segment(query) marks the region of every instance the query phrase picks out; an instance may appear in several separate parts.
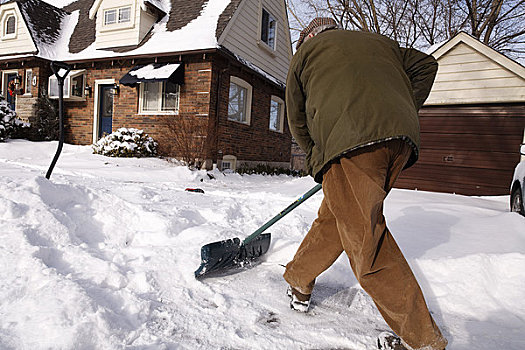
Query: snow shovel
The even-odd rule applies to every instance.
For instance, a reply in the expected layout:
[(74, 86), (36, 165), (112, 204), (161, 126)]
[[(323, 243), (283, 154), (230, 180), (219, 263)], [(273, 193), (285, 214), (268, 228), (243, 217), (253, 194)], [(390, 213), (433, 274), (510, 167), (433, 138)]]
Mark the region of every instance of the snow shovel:
[[(63, 99), (63, 90), (65, 78), (69, 73), (72, 67), (62, 62), (51, 62), (51, 68), (53, 72), (57, 79), (58, 84), (59, 100), (59, 142), (57, 150), (48, 170), (46, 174), (46, 178), (49, 179), (55, 166), (58, 159), (62, 150), (64, 141), (64, 132)], [(65, 74), (60, 75), (61, 70), (65, 70)]]
[(220, 273), (235, 268), (244, 266), (254, 261), (267, 252), (269, 248), (271, 237), (271, 233), (262, 233), (267, 229), (321, 189), (322, 185), (318, 184), (270, 220), (241, 242), (239, 238), (229, 239), (215, 242), (205, 245), (201, 249), (201, 264), (195, 272), (195, 278), (200, 279), (208, 275)]

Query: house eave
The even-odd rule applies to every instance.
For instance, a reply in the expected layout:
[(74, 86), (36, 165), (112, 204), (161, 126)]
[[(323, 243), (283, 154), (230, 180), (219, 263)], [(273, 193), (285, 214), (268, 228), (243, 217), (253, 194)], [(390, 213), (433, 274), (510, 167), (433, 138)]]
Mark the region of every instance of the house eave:
[(155, 58), (175, 56), (192, 55), (215, 53), (217, 52), (217, 48), (208, 48), (210, 49), (205, 49), (182, 51), (165, 52), (155, 53), (142, 54), (128, 55), (119, 55), (103, 57), (95, 58), (71, 59), (65, 60), (63, 61), (70, 64), (76, 64), (96, 62), (112, 61), (121, 60), (134, 60), (148, 58)]
[(251, 64), (247, 61), (236, 55), (226, 48), (221, 46), (217, 51), (224, 56), (232, 60), (249, 69), (256, 74), (273, 85), (283, 90), (285, 89), (286, 84), (268, 73), (263, 71), (262, 69), (253, 64)]
[(15, 55), (4, 56), (0, 56), (0, 63), (7, 63), (19, 61), (29, 59), (34, 59), (36, 58), (43, 59), (37, 56), (38, 52), (36, 50), (35, 52), (31, 52), (23, 53)]

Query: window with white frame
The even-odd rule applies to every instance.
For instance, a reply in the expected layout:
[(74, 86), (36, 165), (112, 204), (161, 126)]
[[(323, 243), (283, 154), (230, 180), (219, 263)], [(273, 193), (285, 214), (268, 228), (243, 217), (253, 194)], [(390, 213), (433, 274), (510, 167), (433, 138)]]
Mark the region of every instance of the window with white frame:
[(4, 17), (2, 34), (2, 38), (5, 39), (14, 38), (16, 35), (16, 25), (17, 27), (16, 20), (16, 16), (13, 14), (9, 14)]
[(260, 37), (261, 41), (268, 45), (271, 49), (275, 50), (276, 40), (277, 21), (273, 15), (263, 8), (261, 18), (261, 35)]
[(237, 77), (231, 76), (230, 79), (229, 98), (228, 105), (228, 120), (234, 121), (246, 124), (250, 124), (251, 112), (252, 88), (250, 84), (243, 80)]
[(222, 171), (227, 170), (229, 170), (236, 171), (237, 157), (233, 155), (225, 155), (222, 160), (221, 163), (221, 167), (220, 167)]
[(270, 105), (269, 128), (271, 130), (279, 132), (283, 132), (284, 120), (284, 101), (276, 96), (272, 96), (271, 99)]
[[(66, 76), (64, 80), (63, 91), (64, 99), (77, 100), (83, 100), (85, 97), (85, 92), (86, 70), (73, 70)], [(50, 98), (59, 98), (59, 91), (58, 80), (54, 74), (49, 77), (48, 86), (48, 93)]]
[(118, 21), (119, 23), (130, 22), (131, 20), (131, 7), (125, 7), (119, 9), (119, 14)]
[(104, 11), (104, 24), (105, 26), (119, 23), (123, 23), (130, 22), (131, 20), (131, 8), (132, 7), (129, 6), (125, 7), (110, 9)]
[(31, 69), (27, 69), (25, 72), (25, 94), (30, 95), (32, 94), (32, 87), (33, 73)]
[(141, 99), (140, 100), (140, 113), (174, 113), (178, 112), (180, 95), (180, 85), (167, 81), (165, 82), (161, 82), (141, 83), (140, 90)]

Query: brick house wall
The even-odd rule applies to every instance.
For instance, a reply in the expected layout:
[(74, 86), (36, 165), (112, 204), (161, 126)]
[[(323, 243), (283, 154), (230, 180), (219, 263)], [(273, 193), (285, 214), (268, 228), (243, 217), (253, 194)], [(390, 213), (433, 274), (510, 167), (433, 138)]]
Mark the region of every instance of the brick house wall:
[[(52, 72), (48, 62), (40, 59), (30, 59), (32, 60), (25, 61), (5, 62), (0, 65), (0, 71), (17, 71), (22, 80), (20, 87), (24, 93), (16, 95), (15, 108), (17, 115), (22, 120), (31, 122), (35, 113), (35, 109), (38, 98), (47, 87), (47, 77), (52, 74)], [(26, 77), (26, 70), (30, 70), (32, 70), (33, 77), (37, 77), (37, 86), (31, 86), (31, 93), (27, 94)], [(0, 74), (0, 79), (3, 77)]]
[[(203, 136), (205, 136), (208, 115), (211, 74), (211, 64), (209, 60), (200, 58), (196, 56), (187, 56), (182, 59), (185, 70), (184, 82), (180, 90), (179, 114), (139, 114), (139, 96), (140, 90), (139, 86), (132, 87), (120, 85), (119, 93), (113, 96), (113, 118), (112, 129), (116, 130), (122, 127), (142, 129), (162, 145), (171, 141), (166, 136), (166, 123), (185, 117), (192, 117), (203, 126)], [(83, 101), (65, 101), (66, 119), (66, 142), (85, 145), (91, 144), (93, 139), (93, 129), (95, 110), (95, 91)], [(94, 89), (96, 80), (108, 80), (112, 79), (116, 82), (137, 65), (153, 63), (153, 60), (128, 60), (121, 61), (105, 61), (92, 63), (84, 66), (80, 64), (76, 65), (75, 69), (86, 69), (86, 83)], [(158, 60), (158, 63), (171, 62), (178, 62), (179, 56)]]
[[(166, 123), (176, 123), (183, 118), (190, 121), (202, 131), (197, 137), (205, 141), (204, 157), (208, 162), (219, 163), (224, 155), (232, 155), (238, 158), (238, 164), (248, 164), (264, 162), (289, 168), (291, 137), (286, 120), (283, 132), (276, 132), (269, 129), (270, 108), (271, 95), (284, 99), (284, 88), (272, 83), (262, 76), (223, 53), (217, 51), (212, 53), (162, 57), (157, 58), (158, 63), (173, 63), (181, 61), (184, 65), (184, 84), (180, 87), (179, 114), (139, 114), (139, 86), (131, 87), (120, 85), (119, 93), (113, 96), (113, 110), (112, 131), (122, 127), (142, 129), (159, 143), (159, 149), (165, 152), (173, 150), (168, 147), (172, 142)], [(86, 70), (86, 78), (85, 83), (93, 89), (82, 101), (64, 100), (65, 139), (68, 144), (90, 145), (93, 141), (93, 133), (95, 113), (95, 89), (97, 80), (112, 80), (117, 82), (134, 67), (155, 62), (154, 58), (136, 59), (126, 59), (70, 63), (73, 70)], [(228, 120), (228, 107), (230, 76), (239, 77), (252, 85), (253, 90), (250, 126), (240, 123)], [(19, 66), (19, 74), (24, 76), (26, 68), (31, 68), (39, 83), (33, 89), (31, 96), (18, 95), (17, 107), (28, 120), (34, 113), (34, 105), (38, 96), (47, 92), (49, 76), (53, 74), (48, 62), (41, 60), (35, 60)], [(16, 69), (14, 63), (7, 68), (11, 71)], [(173, 152), (171, 156), (181, 156)]]
[[(230, 60), (220, 55), (215, 55), (213, 63), (213, 90), (218, 91), (212, 95), (219, 100), (212, 99), (210, 108), (211, 112), (216, 118), (210, 124), (217, 129), (216, 150), (216, 156), (219, 160), (226, 155), (232, 155), (237, 157), (237, 163), (245, 163), (249, 165), (257, 162), (262, 159), (276, 166), (289, 167), (291, 154), (291, 135), (286, 121), (284, 120), (283, 133), (269, 130), (270, 114), (270, 103), (272, 94), (284, 100), (284, 89), (270, 82), (257, 73), (235, 61)], [(228, 107), (230, 76), (235, 76), (251, 84), (253, 89), (250, 125), (228, 120)]]

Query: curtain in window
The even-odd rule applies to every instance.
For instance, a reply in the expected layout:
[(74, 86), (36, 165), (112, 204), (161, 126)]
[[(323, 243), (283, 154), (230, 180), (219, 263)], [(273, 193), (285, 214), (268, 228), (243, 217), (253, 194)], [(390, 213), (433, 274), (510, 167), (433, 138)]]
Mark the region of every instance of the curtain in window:
[(282, 104), (277, 101), (273, 100), (271, 100), (270, 113), (270, 129), (278, 131), (280, 131), (281, 125), (281, 112)]
[(159, 95), (160, 91), (159, 86), (161, 84), (155, 83), (144, 83), (143, 96), (143, 110), (148, 111), (156, 111), (160, 109), (159, 102)]
[(14, 16), (9, 16), (6, 22), (5, 34), (14, 34), (16, 30), (16, 20)]
[(162, 111), (169, 111), (177, 109), (179, 93), (178, 95), (178, 85), (168, 81), (163, 83), (162, 84), (163, 89), (162, 100)]

